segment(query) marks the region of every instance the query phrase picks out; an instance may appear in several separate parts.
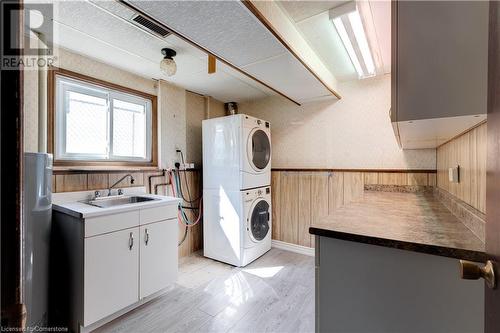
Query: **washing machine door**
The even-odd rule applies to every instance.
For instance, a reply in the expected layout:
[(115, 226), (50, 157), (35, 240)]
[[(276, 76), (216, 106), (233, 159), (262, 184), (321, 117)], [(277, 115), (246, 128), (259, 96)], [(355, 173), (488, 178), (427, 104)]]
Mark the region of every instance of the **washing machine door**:
[(255, 171), (261, 171), (267, 167), (270, 161), (271, 155), (271, 146), (269, 138), (266, 132), (261, 129), (257, 128), (251, 131), (248, 141), (248, 157), (250, 164)]
[(269, 232), (270, 227), (269, 223), (270, 219), (270, 206), (266, 200), (262, 199), (257, 199), (257, 203), (252, 207), (250, 219), (249, 224), (249, 231), (251, 239), (256, 242), (263, 240)]

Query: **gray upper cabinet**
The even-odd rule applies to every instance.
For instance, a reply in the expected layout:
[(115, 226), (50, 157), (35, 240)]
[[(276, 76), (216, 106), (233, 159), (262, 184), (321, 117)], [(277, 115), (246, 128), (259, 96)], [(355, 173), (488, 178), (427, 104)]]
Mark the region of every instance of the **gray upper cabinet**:
[(425, 148), (434, 148), (485, 119), (487, 110), (487, 68), (488, 46), (488, 2), (442, 1), (393, 1), (392, 11), (392, 97), (391, 120), (401, 146), (406, 149)]

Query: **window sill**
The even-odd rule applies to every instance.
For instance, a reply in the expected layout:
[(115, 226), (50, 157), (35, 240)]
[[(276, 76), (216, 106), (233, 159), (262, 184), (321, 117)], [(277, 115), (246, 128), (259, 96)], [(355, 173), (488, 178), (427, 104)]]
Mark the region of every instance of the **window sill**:
[(55, 165), (57, 166), (53, 166), (53, 174), (83, 173), (105, 173), (128, 172), (134, 172), (157, 171), (161, 169), (155, 166), (59, 166)]

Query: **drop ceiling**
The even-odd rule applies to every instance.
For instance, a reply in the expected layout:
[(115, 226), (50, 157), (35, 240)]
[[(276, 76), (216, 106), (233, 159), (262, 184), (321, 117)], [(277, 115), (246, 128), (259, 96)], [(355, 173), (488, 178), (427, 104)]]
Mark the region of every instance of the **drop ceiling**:
[[(54, 42), (61, 47), (147, 78), (162, 79), (200, 94), (211, 96), (224, 102), (233, 101), (239, 102), (263, 98), (276, 93), (230, 67), (218, 62), (217, 67), (217, 73), (208, 75), (207, 70), (207, 54), (174, 35), (170, 35), (165, 38), (161, 38), (145, 32), (128, 21), (137, 14), (116, 1), (56, 1), (54, 12)], [(162, 58), (160, 50), (169, 46), (177, 51), (176, 61), (178, 68), (176, 75), (169, 77), (165, 76), (159, 69), (159, 63)]]
[[(117, 1), (86, 0), (82, 1), (55, 1), (54, 28), (54, 42), (64, 48), (145, 77), (165, 80), (200, 94), (208, 95), (225, 102), (255, 100), (280, 93), (299, 103), (331, 97), (331, 93), (240, 1), (129, 1), (136, 8), (176, 32), (163, 38), (147, 33), (130, 22), (138, 12)], [(346, 1), (286, 1), (279, 4), (330, 72), (340, 81), (358, 79), (345, 49), (328, 18), (328, 9), (340, 5)], [(370, 3), (384, 62), (385, 71), (390, 72), (390, 1), (378, 1)], [(165, 76), (158, 68), (162, 57), (160, 50), (169, 46), (177, 51), (178, 72), (172, 77)], [(217, 73), (207, 74), (207, 53), (175, 35), (179, 33), (232, 65), (225, 65), (222, 61), (217, 61)], [(241, 71), (245, 72), (257, 80), (245, 75)]]
[(272, 87), (290, 99), (298, 103), (327, 96), (332, 96), (332, 92), (328, 89), (287, 49), (241, 1), (139, 1), (133, 0), (128, 2), (135, 8), (156, 20), (178, 34), (184, 37), (254, 77), (258, 80)]

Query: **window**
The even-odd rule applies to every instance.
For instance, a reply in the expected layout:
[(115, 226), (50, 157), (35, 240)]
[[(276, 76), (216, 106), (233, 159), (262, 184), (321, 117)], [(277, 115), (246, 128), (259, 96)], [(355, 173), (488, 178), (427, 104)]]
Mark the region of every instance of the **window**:
[(54, 75), (54, 81), (53, 108), (56, 113), (52, 116), (53, 122), (53, 152), (55, 156), (55, 161), (75, 162), (72, 164), (83, 164), (81, 162), (121, 162), (144, 163), (150, 165), (154, 162), (154, 146), (153, 141), (156, 137), (154, 125), (153, 108), (156, 104), (153, 96), (149, 96), (139, 92), (135, 94), (128, 89), (120, 90), (93, 79), (85, 80), (64, 75)]

